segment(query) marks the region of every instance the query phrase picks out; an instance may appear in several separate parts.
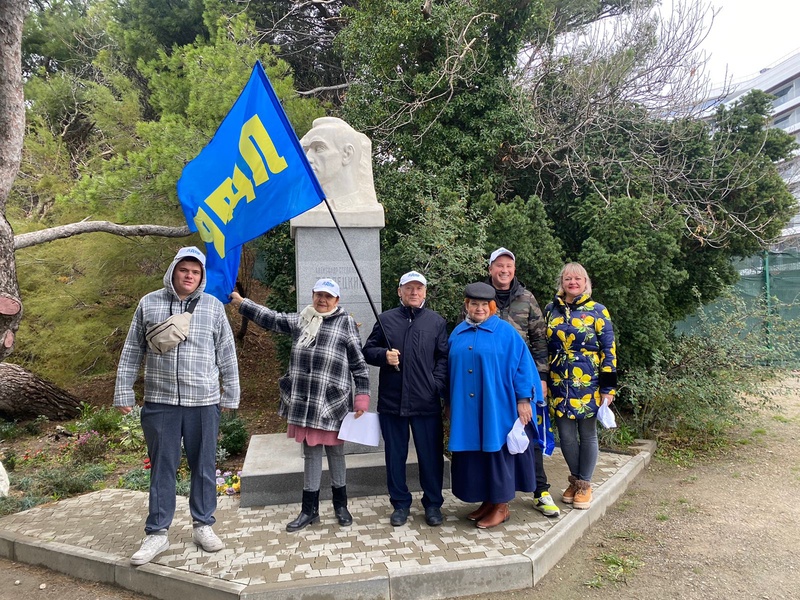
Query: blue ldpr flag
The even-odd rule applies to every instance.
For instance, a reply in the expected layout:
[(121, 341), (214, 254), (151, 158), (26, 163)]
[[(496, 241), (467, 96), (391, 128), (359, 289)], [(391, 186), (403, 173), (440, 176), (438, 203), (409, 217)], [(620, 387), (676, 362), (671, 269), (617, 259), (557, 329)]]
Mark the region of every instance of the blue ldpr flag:
[(319, 204), (324, 199), (324, 194), (308, 162), (297, 137), (261, 65), (257, 61), (248, 82), (212, 139), (196, 158), (186, 165), (177, 184), (177, 192), (189, 229), (198, 232), (206, 245), (206, 292), (227, 303), (237, 277), (242, 245), (284, 222)]

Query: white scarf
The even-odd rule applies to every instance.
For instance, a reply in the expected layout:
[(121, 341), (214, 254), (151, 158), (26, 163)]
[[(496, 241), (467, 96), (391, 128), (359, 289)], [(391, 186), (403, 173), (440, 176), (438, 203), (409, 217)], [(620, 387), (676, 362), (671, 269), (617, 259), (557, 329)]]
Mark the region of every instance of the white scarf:
[(326, 313), (321, 313), (314, 309), (313, 305), (309, 305), (300, 312), (300, 319), (301, 335), (297, 343), (301, 347), (308, 347), (313, 344), (324, 317), (330, 316), (337, 310), (338, 306)]

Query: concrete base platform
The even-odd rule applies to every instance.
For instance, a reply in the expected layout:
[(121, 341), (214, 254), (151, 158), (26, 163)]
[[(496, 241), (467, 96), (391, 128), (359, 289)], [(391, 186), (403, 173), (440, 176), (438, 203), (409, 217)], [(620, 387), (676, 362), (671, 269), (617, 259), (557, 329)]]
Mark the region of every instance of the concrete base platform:
[[(240, 507), (268, 506), (298, 502), (303, 488), (303, 460), (300, 444), (282, 434), (251, 436), (241, 476)], [(347, 454), (347, 491), (350, 498), (368, 496), (387, 496), (384, 453), (380, 452)], [(407, 484), (411, 492), (420, 492), (418, 462), (415, 450), (411, 443), (407, 465)], [(320, 498), (330, 500), (331, 492), (327, 462), (324, 458)], [(450, 489), (450, 462), (445, 457), (444, 489)]]
[(285, 532), (285, 524), (297, 515), (299, 503), (269, 506), (257, 509), (242, 507), (237, 497), (220, 497), (214, 529), (227, 546), (216, 554), (201, 551), (191, 542), (191, 523), (187, 498), (179, 497), (174, 521), (169, 533), (170, 547), (149, 564), (134, 568), (128, 560), (141, 544), (147, 507), (147, 493), (115, 489), (101, 490), (0, 518), (0, 557), (43, 566), (85, 579), (112, 584), (159, 599), (191, 598), (195, 600), (318, 600), (336, 598), (383, 600), (427, 600), (534, 587), (584, 533), (619, 498), (638, 473), (647, 466), (656, 445), (643, 442), (635, 455), (601, 452), (595, 473), (593, 501), (590, 510), (574, 510), (560, 503), (560, 491), (566, 484), (567, 470), (559, 452), (544, 460), (554, 498), (562, 510), (559, 517), (547, 518), (533, 509), (531, 494), (519, 494), (511, 504), (511, 520), (492, 529), (483, 531), (463, 517), (477, 506), (461, 502), (445, 491), (444, 525), (433, 528), (425, 525), (419, 492), (415, 494), (411, 515), (406, 525), (393, 528), (388, 521), (392, 509), (384, 495), (355, 498), (349, 504), (355, 522), (349, 527), (338, 526), (330, 503), (320, 504), (321, 521), (296, 533)]

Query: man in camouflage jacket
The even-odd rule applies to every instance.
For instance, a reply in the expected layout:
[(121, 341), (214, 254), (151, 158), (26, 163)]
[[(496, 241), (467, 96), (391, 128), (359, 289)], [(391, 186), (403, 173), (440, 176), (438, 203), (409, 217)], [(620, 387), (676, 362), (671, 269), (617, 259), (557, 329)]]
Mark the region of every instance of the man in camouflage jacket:
[[(492, 252), (489, 262), (489, 277), (486, 282), (495, 287), (498, 316), (512, 325), (526, 342), (539, 374), (541, 381), (543, 397), (547, 397), (547, 383), (549, 368), (546, 335), (546, 324), (540, 307), (535, 297), (515, 276), (515, 255), (510, 251), (502, 247)], [(553, 501), (548, 491), (550, 487), (543, 465), (543, 448), (537, 443), (534, 451), (537, 485), (534, 494), (534, 507), (547, 516), (557, 516), (560, 511)], [(537, 427), (547, 430), (546, 407), (537, 407)]]

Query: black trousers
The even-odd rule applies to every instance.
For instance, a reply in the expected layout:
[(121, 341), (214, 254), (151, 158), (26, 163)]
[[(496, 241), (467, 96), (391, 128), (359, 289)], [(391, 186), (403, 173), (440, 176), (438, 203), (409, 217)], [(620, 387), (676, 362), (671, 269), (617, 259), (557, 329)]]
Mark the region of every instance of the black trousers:
[(536, 489), (534, 493), (534, 497), (539, 497), (544, 492), (549, 490), (550, 486), (543, 465), (543, 452), (538, 443), (534, 443), (534, 460), (536, 472)]
[(391, 502), (394, 508), (410, 508), (412, 500), (406, 481), (406, 465), (408, 454), (410, 434), (412, 434), (418, 458), (420, 485), (423, 491), (422, 503), (424, 507), (441, 507), (443, 503), (442, 491), (444, 462), (443, 453), (443, 428), (441, 415), (405, 417), (380, 413), (379, 417), (385, 448), (385, 457), (387, 477), (387, 485)]

